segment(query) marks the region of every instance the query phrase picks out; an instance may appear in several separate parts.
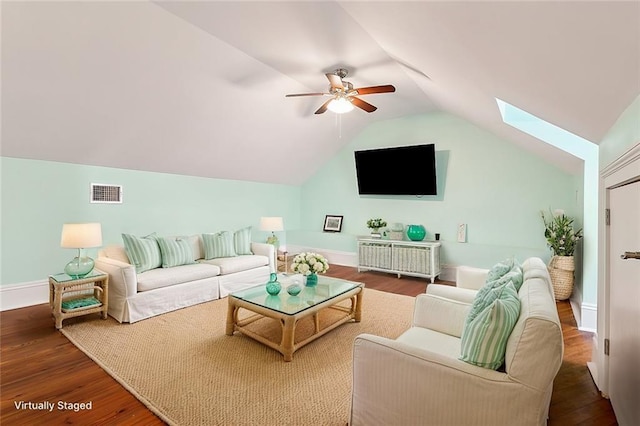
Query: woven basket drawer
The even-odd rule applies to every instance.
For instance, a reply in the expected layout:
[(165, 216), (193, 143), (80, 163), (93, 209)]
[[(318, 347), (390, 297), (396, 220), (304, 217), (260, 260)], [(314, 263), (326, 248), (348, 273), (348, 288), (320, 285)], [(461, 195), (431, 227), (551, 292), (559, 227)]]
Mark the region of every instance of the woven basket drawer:
[(361, 244), (359, 247), (359, 265), (366, 267), (384, 268), (387, 269), (391, 268), (391, 245), (373, 244)]
[(415, 273), (430, 274), (430, 264), (429, 260), (430, 252), (430, 248), (426, 247), (401, 247), (395, 246), (393, 253), (393, 264), (395, 270)]

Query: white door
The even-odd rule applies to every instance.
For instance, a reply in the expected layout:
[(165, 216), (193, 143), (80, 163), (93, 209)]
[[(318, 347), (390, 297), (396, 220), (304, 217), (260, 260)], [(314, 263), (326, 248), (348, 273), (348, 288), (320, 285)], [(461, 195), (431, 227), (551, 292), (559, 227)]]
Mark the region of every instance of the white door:
[(640, 181), (609, 190), (610, 224), (609, 228), (610, 246), (609, 259), (610, 271), (609, 346), (609, 393), (612, 405), (620, 426), (640, 425), (640, 259), (636, 259), (631, 253), (626, 260), (621, 257), (627, 252), (640, 252)]

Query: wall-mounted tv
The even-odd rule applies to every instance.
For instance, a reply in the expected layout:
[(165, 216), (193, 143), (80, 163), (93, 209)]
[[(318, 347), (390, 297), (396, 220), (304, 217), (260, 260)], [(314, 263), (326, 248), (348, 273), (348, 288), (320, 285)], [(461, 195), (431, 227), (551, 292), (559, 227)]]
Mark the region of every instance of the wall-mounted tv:
[(435, 148), (434, 144), (416, 145), (357, 151), (354, 152), (357, 177), (358, 193), (364, 195), (437, 195)]

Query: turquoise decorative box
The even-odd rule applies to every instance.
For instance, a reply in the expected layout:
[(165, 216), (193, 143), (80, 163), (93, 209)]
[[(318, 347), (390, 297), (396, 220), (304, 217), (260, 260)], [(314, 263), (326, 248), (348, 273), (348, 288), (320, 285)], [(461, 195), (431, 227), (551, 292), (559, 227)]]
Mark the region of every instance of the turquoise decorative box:
[(66, 311), (83, 308), (87, 308), (101, 305), (100, 301), (94, 297), (88, 297), (86, 298), (78, 299), (66, 300), (61, 303), (62, 310)]

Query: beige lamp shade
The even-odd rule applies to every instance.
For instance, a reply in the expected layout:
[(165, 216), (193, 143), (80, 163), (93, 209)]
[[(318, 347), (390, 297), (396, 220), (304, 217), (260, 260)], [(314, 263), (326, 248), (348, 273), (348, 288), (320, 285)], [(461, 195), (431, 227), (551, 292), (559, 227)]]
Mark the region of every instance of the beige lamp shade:
[(260, 230), (265, 231), (269, 231), (273, 232), (278, 231), (284, 231), (283, 221), (283, 217), (261, 217), (260, 222)]
[(98, 247), (102, 245), (101, 223), (71, 223), (69, 224), (63, 224), (61, 239), (61, 248), (87, 248)]

